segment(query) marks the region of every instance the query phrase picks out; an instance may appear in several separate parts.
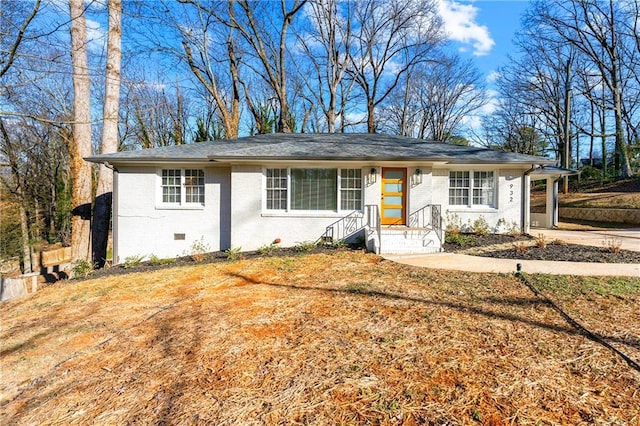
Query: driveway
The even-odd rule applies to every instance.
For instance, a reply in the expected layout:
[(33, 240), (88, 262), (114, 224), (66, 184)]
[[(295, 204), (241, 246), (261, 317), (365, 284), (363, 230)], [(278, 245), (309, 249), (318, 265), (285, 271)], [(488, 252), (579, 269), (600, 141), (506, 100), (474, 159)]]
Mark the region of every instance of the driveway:
[[(522, 272), (561, 275), (604, 276), (619, 276), (640, 277), (640, 264), (615, 264), (582, 262), (499, 259), (452, 253), (438, 253), (426, 255), (384, 255), (386, 259), (401, 263), (415, 266), (449, 270), (491, 273), (516, 273), (519, 263)], [(581, 244), (602, 247), (606, 247), (610, 244), (619, 244), (621, 249), (640, 251), (640, 227), (631, 229), (622, 229), (579, 231), (539, 229), (532, 229), (530, 233), (535, 237), (542, 233), (548, 241), (561, 240), (570, 244)]]
[(640, 228), (618, 229), (604, 229), (583, 231), (552, 229), (542, 229), (532, 228), (530, 234), (535, 237), (542, 233), (548, 241), (561, 240), (570, 244), (579, 244), (600, 247), (607, 247), (611, 244), (619, 244), (621, 249), (636, 251), (640, 251)]

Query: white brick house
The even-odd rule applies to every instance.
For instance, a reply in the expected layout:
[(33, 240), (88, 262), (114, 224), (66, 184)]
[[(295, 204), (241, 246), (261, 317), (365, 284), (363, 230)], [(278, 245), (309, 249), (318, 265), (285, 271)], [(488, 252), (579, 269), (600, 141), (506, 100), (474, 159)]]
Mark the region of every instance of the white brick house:
[[(381, 134), (270, 134), (243, 138), (94, 156), (86, 160), (106, 164), (114, 169), (113, 213), (114, 264), (134, 255), (173, 257), (189, 253), (194, 245), (201, 243), (212, 251), (234, 248), (253, 250), (279, 240), (282, 247), (323, 239), (364, 238), (370, 250), (401, 253), (440, 251), (446, 219), (455, 217), (463, 223), (472, 222), (482, 216), (496, 232), (505, 232), (514, 226), (528, 233), (530, 224), (529, 201), (529, 179), (554, 162), (546, 158), (431, 142)], [(546, 171), (545, 177), (552, 184), (559, 174)], [(548, 223), (553, 224), (553, 202), (547, 212)]]

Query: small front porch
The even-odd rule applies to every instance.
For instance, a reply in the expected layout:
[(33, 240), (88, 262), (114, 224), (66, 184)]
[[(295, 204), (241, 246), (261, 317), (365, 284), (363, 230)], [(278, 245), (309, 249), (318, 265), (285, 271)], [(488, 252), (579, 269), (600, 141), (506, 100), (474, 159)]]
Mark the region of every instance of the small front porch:
[(327, 226), (325, 232), (321, 238), (324, 243), (334, 243), (338, 241), (343, 241), (349, 243), (363, 242), (367, 250), (379, 254), (424, 254), (441, 252), (444, 239), (444, 232), (442, 226), (441, 205), (427, 205), (409, 214), (405, 225), (386, 225), (381, 223), (380, 209), (378, 205), (366, 205), (363, 212), (355, 211), (341, 219)]

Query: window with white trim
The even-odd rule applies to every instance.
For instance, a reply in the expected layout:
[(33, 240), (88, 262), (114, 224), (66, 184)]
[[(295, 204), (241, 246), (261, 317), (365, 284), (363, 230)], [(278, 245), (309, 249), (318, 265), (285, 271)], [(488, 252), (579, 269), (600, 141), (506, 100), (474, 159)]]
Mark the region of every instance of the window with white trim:
[(297, 211), (329, 211), (362, 210), (362, 173), (360, 169), (308, 168), (271, 168), (266, 170), (266, 201), (265, 206), (266, 210)]
[(494, 207), (495, 201), (495, 180), (493, 171), (451, 171), (449, 174), (449, 204), (453, 206), (477, 206)]
[(161, 174), (162, 204), (181, 205), (204, 205), (204, 191), (205, 187), (204, 176), (204, 170), (200, 169), (162, 169)]
[(340, 169), (340, 206), (341, 210), (362, 210), (362, 173), (361, 169)]
[(266, 208), (269, 210), (286, 210), (287, 206), (287, 168), (278, 168), (276, 169), (267, 169), (266, 174), (266, 189), (267, 187)]

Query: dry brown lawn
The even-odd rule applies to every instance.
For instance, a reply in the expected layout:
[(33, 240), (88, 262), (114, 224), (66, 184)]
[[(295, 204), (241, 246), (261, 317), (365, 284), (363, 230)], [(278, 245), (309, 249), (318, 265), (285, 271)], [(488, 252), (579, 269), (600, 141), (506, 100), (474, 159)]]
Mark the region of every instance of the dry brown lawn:
[[(635, 178), (615, 182), (607, 184), (601, 187), (594, 186), (590, 188), (586, 188), (576, 191), (572, 191), (566, 194), (560, 192), (559, 197), (559, 203), (561, 207), (604, 208), (640, 209), (640, 178)], [(537, 190), (532, 192), (531, 197), (532, 206), (544, 206), (546, 194), (544, 190)]]
[[(0, 390), (0, 418), (7, 424), (564, 424), (638, 424), (640, 420), (640, 374), (610, 350), (580, 334), (555, 311), (513, 276), (435, 271), (400, 265), (361, 252), (339, 251), (335, 253), (279, 257), (183, 267), (82, 281), (71, 281), (46, 288), (33, 297), (2, 304), (0, 343), (2, 375)], [(587, 326), (609, 339), (615, 346), (640, 362), (640, 279), (588, 281), (585, 286), (578, 278), (530, 277), (533, 281)]]

